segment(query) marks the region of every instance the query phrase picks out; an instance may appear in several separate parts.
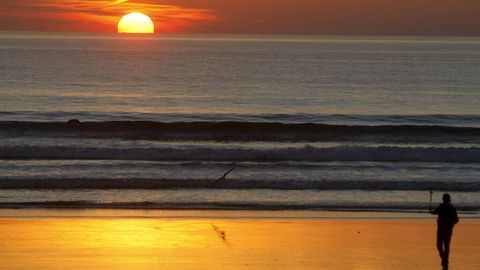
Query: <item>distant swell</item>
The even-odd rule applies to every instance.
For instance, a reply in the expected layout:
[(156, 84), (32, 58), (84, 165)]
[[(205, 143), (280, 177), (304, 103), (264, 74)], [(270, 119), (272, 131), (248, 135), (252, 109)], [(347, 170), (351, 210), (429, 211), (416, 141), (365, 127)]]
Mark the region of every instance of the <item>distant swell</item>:
[(476, 192), (480, 191), (480, 182), (471, 181), (459, 182), (431, 181), (394, 181), (370, 180), (321, 180), (323, 179), (305, 181), (295, 180), (284, 181), (241, 179), (231, 179), (215, 185), (215, 179), (142, 179), (138, 178), (122, 179), (106, 179), (102, 178), (96, 179), (45, 179), (40, 178), (36, 179), (2, 179), (0, 182), (0, 189), (62, 189), (66, 190), (83, 189), (159, 189), (229, 189), (233, 190), (248, 189), (294, 190), (362, 190), (393, 191), (397, 190), (408, 191), (425, 191), (430, 190), (434, 187), (438, 191)]
[(76, 123), (54, 122), (20, 122), (10, 121), (8, 122), (0, 122), (0, 133), (9, 136), (40, 136), (38, 135), (89, 137), (102, 138), (121, 138), (159, 140), (223, 140), (252, 141), (316, 141), (369, 140), (381, 138), (396, 141), (428, 142), (443, 141), (478, 141), (480, 137), (480, 128), (472, 127), (464, 127), (421, 125), (390, 125), (374, 126), (362, 125), (358, 126), (305, 123), (301, 124), (288, 123), (252, 122), (176, 122), (172, 123), (141, 121), (92, 122)]
[(480, 148), (473, 148), (451, 147), (447, 148), (425, 147), (340, 147), (315, 148), (308, 145), (302, 148), (276, 148), (266, 149), (198, 147), (186, 148), (105, 148), (62, 147), (12, 146), (0, 147), (0, 159), (74, 159), (97, 160), (135, 160), (158, 161), (218, 161), (241, 162), (247, 161), (258, 162), (305, 161), (323, 162), (332, 161), (365, 161), (388, 162), (440, 162), (463, 163), (480, 163)]

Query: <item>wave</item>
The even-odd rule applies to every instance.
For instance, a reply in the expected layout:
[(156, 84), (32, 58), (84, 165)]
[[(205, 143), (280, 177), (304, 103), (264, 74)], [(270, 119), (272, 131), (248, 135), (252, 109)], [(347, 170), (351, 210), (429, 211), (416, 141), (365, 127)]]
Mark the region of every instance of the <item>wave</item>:
[(205, 114), (197, 113), (193, 114), (183, 113), (152, 113), (130, 112), (108, 112), (92, 111), (86, 112), (48, 111), (44, 112), (34, 111), (13, 111), (11, 112), (0, 112), (0, 120), (5, 121), (20, 121), (61, 122), (67, 119), (80, 119), (83, 121), (92, 121), (96, 122), (109, 121), (151, 121), (172, 123), (179, 122), (210, 122), (214, 121), (219, 122), (223, 121), (236, 122), (251, 122), (260, 123), (265, 122), (270, 123), (274, 122), (287, 123), (308, 123), (338, 125), (338, 124), (349, 125), (431, 125), (466, 127), (480, 127), (480, 115), (451, 115), (447, 114), (421, 115), (380, 115), (340, 114), (307, 114), (303, 113), (289, 114), (240, 114), (234, 113), (224, 114), (220, 113), (214, 114)]
[(134, 121), (86, 122), (73, 121), (67, 122), (35, 122), (1, 121), (0, 126), (0, 135), (7, 136), (69, 136), (95, 138), (115, 138), (161, 140), (206, 140), (229, 141), (359, 141), (373, 141), (384, 140), (402, 142), (467, 142), (480, 141), (480, 127), (468, 127), (421, 125), (339, 125), (308, 123), (243, 122), (228, 121), (224, 122), (170, 122)]
[[(197, 202), (184, 203), (174, 202), (153, 202), (149, 201), (139, 202), (120, 202), (110, 203), (87, 201), (41, 201), (37, 202), (0, 202), (0, 209), (24, 208), (57, 209), (137, 209), (160, 210), (306, 210), (329, 211), (359, 211), (366, 212), (370, 211), (381, 212), (417, 212), (426, 213), (429, 205), (422, 203), (403, 203), (405, 204), (378, 203), (374, 204), (370, 203), (347, 203), (339, 204), (317, 203), (300, 204), (288, 203), (269, 203), (247, 202), (231, 202), (227, 203)], [(457, 210), (473, 212), (480, 210), (480, 205), (456, 204)]]
[(61, 189), (65, 190), (86, 189), (146, 189), (150, 190), (175, 189), (205, 189), (248, 190), (259, 189), (282, 190), (350, 190), (387, 191), (427, 191), (433, 188), (437, 191), (445, 191), (476, 192), (480, 191), (480, 182), (476, 181), (449, 182), (443, 181), (416, 181), (352, 180), (321, 180), (323, 179), (305, 181), (297, 180), (281, 181), (257, 179), (232, 179), (216, 184), (214, 179), (153, 179), (127, 178), (115, 179), (97, 178), (67, 179), (51, 178), (47, 179), (38, 178), (34, 179), (2, 179), (0, 182), (0, 189)]
[(306, 161), (315, 162), (344, 161), (403, 162), (438, 162), (461, 163), (480, 163), (480, 148), (454, 147), (441, 148), (435, 147), (395, 147), (391, 146), (373, 147), (352, 146), (328, 147), (313, 147), (308, 145), (301, 148), (239, 148), (205, 147), (175, 148), (176, 147), (154, 148), (119, 148), (48, 146), (0, 146), (0, 159), (47, 159), (70, 160), (133, 160), (156, 161), (190, 161), (261, 162)]

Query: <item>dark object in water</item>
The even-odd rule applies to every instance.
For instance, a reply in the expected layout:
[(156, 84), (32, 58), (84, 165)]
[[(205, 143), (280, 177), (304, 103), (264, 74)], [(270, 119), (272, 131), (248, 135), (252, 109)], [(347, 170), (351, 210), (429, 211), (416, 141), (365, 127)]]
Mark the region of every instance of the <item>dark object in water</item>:
[(226, 180), (226, 176), (236, 168), (234, 167), (233, 167), (222, 176), (213, 183), (213, 186), (216, 186)]
[(68, 120), (67, 123), (73, 125), (79, 125), (82, 123), (77, 119), (70, 119), (72, 120)]

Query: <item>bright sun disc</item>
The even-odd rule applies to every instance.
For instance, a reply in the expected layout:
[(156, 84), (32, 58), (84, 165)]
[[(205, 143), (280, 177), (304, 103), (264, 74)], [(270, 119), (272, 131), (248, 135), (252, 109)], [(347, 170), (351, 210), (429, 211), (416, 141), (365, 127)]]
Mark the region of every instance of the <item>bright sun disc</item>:
[(148, 34), (154, 34), (154, 24), (152, 20), (148, 16), (141, 13), (136, 12), (132, 13), (126, 15), (122, 17), (118, 24), (118, 33), (127, 33)]

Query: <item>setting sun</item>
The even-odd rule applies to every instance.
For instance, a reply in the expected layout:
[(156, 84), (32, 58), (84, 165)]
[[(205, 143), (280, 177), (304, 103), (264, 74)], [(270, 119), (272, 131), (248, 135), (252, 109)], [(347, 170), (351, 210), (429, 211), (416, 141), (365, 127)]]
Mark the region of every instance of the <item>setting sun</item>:
[(148, 34), (154, 34), (154, 24), (152, 20), (148, 16), (141, 13), (136, 12), (132, 13), (126, 15), (122, 17), (118, 24), (118, 33), (127, 33)]

